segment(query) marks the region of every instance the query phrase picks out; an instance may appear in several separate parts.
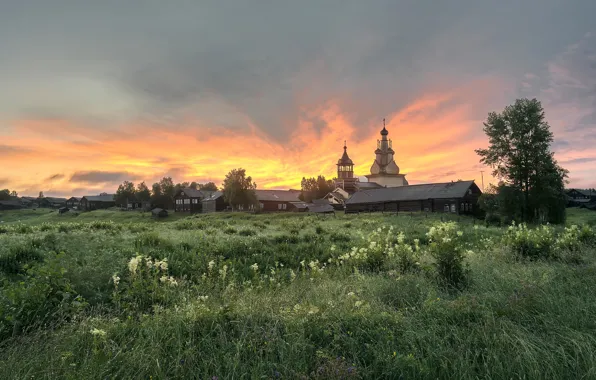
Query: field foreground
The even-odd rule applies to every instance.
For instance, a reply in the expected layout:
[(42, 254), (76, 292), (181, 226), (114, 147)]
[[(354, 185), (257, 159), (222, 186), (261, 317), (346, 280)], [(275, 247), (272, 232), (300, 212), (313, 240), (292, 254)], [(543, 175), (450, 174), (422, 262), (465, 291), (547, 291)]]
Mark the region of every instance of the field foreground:
[(249, 215), (240, 213), (197, 216), (156, 221), (137, 213), (99, 211), (66, 218), (47, 212), (0, 212), (0, 339), (0, 379), (229, 379), (244, 378), (319, 379), (415, 379), (457, 378), (530, 379), (596, 378), (596, 239), (595, 218), (590, 211), (572, 210), (567, 227), (486, 227), (469, 219), (446, 222), (436, 215), (340, 215), (326, 218), (294, 214)]

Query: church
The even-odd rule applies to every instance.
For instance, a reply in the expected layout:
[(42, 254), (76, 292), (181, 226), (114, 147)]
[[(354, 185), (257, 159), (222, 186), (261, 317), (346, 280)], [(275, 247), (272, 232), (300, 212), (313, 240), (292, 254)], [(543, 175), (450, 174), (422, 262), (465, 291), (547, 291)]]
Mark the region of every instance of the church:
[(383, 120), (383, 128), (380, 132), (381, 137), (377, 142), (374, 159), (370, 169), (370, 174), (365, 175), (369, 182), (361, 182), (358, 177), (354, 175), (354, 163), (347, 153), (347, 145), (344, 141), (343, 154), (337, 163), (337, 177), (335, 181), (336, 189), (325, 197), (332, 205), (344, 207), (346, 212), (398, 211), (408, 211), (445, 212), (461, 214), (475, 214), (478, 210), (477, 201), (482, 192), (473, 181), (463, 181), (414, 185), (409, 185), (405, 174), (400, 173), (400, 169), (395, 160), (392, 140), (388, 138), (389, 133)]

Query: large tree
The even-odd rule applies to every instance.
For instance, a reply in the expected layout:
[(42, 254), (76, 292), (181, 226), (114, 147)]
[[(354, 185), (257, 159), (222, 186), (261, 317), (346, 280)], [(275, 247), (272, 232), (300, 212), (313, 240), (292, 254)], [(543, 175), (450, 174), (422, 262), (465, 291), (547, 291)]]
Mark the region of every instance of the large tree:
[(0, 190), (0, 200), (7, 200), (11, 199), (11, 193), (9, 189), (3, 189), (5, 190)]
[(309, 202), (315, 199), (319, 199), (324, 197), (335, 188), (333, 180), (326, 180), (325, 176), (320, 175), (316, 179), (315, 177), (307, 178), (303, 177), (301, 184), (301, 188), (302, 192), (299, 198), (304, 201)]
[(115, 199), (116, 204), (126, 208), (128, 200), (132, 200), (136, 192), (134, 183), (129, 181), (125, 181), (121, 184), (120, 184), (116, 192)]
[(217, 185), (213, 182), (206, 182), (208, 183), (198, 185), (199, 190), (210, 191), (218, 191)]
[(250, 176), (246, 176), (246, 172), (245, 169), (239, 168), (230, 171), (226, 176), (223, 183), (223, 188), (224, 200), (231, 206), (236, 209), (240, 206), (256, 205), (256, 198), (255, 191), (257, 186)]
[(151, 193), (145, 182), (142, 182), (137, 185), (136, 194), (137, 197), (139, 201), (146, 202), (150, 201), (151, 197)]
[[(557, 164), (550, 146), (553, 141), (553, 135), (548, 124), (545, 119), (545, 114), (540, 102), (535, 99), (517, 99), (513, 105), (508, 106), (500, 113), (490, 112), (484, 126), (484, 131), (489, 139), (489, 147), (485, 149), (477, 149), (476, 153), (481, 157), (480, 162), (492, 168), (494, 176), (504, 183), (498, 188), (505, 189), (510, 193), (521, 192), (521, 200), (517, 201), (516, 208), (524, 221), (547, 220), (554, 222), (560, 222), (564, 220), (565, 204), (564, 185), (567, 172)], [(518, 197), (505, 197), (510, 200)]]

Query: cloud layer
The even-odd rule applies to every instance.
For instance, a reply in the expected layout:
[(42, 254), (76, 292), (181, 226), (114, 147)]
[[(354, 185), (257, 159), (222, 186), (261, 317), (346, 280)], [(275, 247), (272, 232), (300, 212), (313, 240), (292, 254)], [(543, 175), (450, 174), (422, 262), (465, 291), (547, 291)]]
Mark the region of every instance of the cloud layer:
[(0, 44), (4, 58), (0, 63), (0, 162), (7, 185), (24, 193), (47, 192), (64, 195), (113, 190), (122, 179), (152, 181), (169, 174), (176, 180), (220, 181), (230, 168), (245, 167), (261, 187), (298, 187), (302, 175), (333, 174), (345, 139), (359, 175), (368, 174), (382, 118), (387, 118), (399, 165), (411, 183), (480, 177), (480, 166), (472, 150), (486, 144), (481, 125), (488, 111), (499, 111), (520, 96), (535, 96), (542, 100), (556, 139), (554, 147), (560, 162), (570, 169), (573, 186), (596, 186), (594, 169), (596, 64), (594, 27), (591, 15), (596, 13), (596, 4), (589, 0), (539, 0), (494, 2), (489, 5), (470, 0), (439, 3), (404, 1), (317, 1), (233, 4), (211, 1), (171, 4), (155, 1), (99, 2), (85, 5), (59, 0), (50, 3), (32, 0), (7, 4), (0, 16)]

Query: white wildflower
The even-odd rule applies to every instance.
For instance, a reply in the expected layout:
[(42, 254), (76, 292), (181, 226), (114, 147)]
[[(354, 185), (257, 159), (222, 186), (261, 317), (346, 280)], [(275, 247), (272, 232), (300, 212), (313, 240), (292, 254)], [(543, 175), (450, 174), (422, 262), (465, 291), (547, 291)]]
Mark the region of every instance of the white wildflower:
[(215, 261), (213, 260), (211, 260), (208, 264), (208, 270), (211, 271), (215, 265)]
[(249, 267), (255, 272), (259, 271), (258, 270), (258, 264), (256, 263), (253, 264)]
[(136, 272), (139, 263), (142, 258), (141, 254), (137, 256), (132, 258), (131, 259), (128, 264), (128, 266), (130, 273), (134, 275)]
[(89, 332), (93, 335), (103, 337), (107, 334), (105, 330), (94, 328)]
[(463, 232), (461, 231), (457, 231), (457, 236), (459, 237), (463, 236)]
[(115, 273), (112, 277), (113, 282), (116, 287), (117, 287), (120, 281), (120, 277), (116, 274)]
[(203, 296), (198, 296), (199, 301), (205, 302), (210, 297), (206, 295)]
[(363, 305), (363, 301), (359, 300), (355, 302), (354, 306), (358, 308), (362, 306)]

